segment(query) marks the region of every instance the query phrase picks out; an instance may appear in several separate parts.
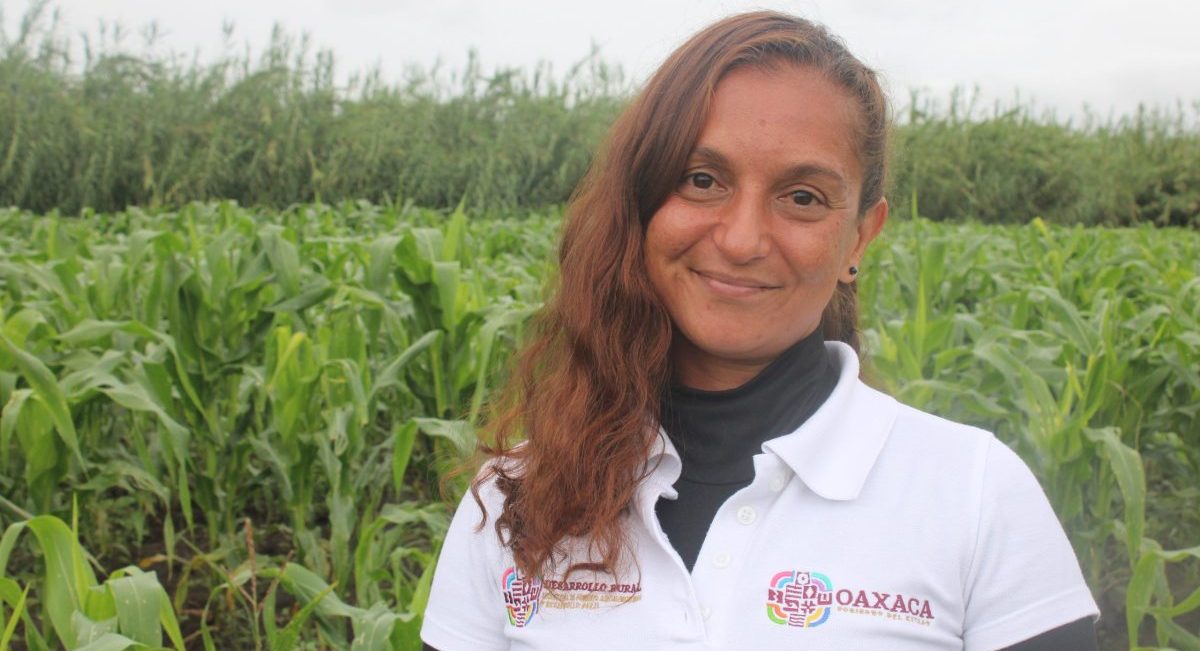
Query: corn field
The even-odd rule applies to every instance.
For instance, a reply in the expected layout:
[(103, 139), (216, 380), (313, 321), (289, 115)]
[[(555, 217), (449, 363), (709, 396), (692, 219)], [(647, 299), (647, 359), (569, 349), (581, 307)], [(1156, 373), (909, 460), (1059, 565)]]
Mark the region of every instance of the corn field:
[[(400, 205), (299, 204), (282, 211), (248, 210), (229, 202), (63, 218), (11, 209), (0, 215), (0, 649), (420, 649), (417, 637), (437, 550), (467, 476), (457, 470), (472, 453), (490, 389), (503, 380), (509, 356), (552, 279), (557, 212), (488, 220)], [(861, 288), (868, 380), (912, 405), (995, 431), (1033, 467), (1065, 525), (1100, 604), (1102, 648), (1200, 649), (1200, 235), (1188, 230), (1062, 228), (1037, 220), (1026, 226), (946, 224), (917, 219), (890, 223), (864, 265)]]

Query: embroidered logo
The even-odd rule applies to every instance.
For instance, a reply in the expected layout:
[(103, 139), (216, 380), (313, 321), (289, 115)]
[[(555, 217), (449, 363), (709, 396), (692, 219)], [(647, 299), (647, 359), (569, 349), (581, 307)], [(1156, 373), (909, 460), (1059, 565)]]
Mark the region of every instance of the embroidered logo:
[(544, 579), (542, 583), (544, 590), (539, 607), (552, 610), (597, 609), (619, 606), (639, 602), (642, 598), (640, 581), (636, 583), (609, 582), (601, 581)]
[(828, 620), (833, 602), (833, 585), (829, 578), (820, 573), (800, 571), (786, 571), (776, 574), (771, 580), (767, 601), (767, 614), (771, 621), (777, 624), (806, 628), (819, 626)]
[(803, 628), (812, 628), (828, 622), (832, 612), (878, 617), (884, 619), (928, 626), (935, 620), (929, 599), (904, 594), (844, 587), (835, 590), (829, 577), (822, 573), (796, 570), (778, 572), (771, 578), (767, 593), (767, 617), (775, 624)]
[(542, 590), (541, 580), (537, 577), (521, 577), (515, 567), (509, 567), (502, 576), (501, 582), (509, 623), (516, 628), (527, 626), (538, 610), (539, 600)]

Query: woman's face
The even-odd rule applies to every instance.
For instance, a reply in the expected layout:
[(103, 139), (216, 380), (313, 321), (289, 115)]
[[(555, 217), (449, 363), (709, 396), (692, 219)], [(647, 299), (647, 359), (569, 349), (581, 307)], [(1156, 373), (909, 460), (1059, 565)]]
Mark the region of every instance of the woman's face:
[(750, 379), (782, 352), (815, 330), (839, 280), (851, 283), (850, 266), (858, 264), (869, 241), (880, 231), (888, 210), (882, 200), (859, 219), (858, 199), (862, 178), (854, 147), (858, 107), (847, 93), (813, 69), (781, 64), (775, 70), (749, 67), (733, 70), (718, 84), (705, 124), (677, 188), (650, 220), (645, 241), (646, 264), (651, 282), (670, 315), (678, 334), (671, 353), (678, 383), (708, 391), (733, 388)]

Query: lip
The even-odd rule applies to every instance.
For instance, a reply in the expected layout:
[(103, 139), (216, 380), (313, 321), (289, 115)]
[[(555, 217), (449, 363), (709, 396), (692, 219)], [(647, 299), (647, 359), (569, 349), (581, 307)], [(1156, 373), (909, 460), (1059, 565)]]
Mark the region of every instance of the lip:
[(740, 297), (751, 296), (764, 291), (778, 288), (778, 285), (751, 278), (738, 277), (711, 271), (703, 271), (696, 269), (690, 269), (708, 288), (718, 294), (733, 297)]

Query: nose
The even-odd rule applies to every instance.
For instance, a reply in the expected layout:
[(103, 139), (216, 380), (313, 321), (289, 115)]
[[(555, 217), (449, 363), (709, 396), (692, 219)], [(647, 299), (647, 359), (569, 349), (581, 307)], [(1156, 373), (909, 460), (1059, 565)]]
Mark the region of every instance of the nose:
[(752, 196), (742, 196), (729, 203), (712, 233), (712, 238), (717, 249), (733, 264), (744, 265), (766, 256), (769, 250), (768, 215), (764, 206)]

